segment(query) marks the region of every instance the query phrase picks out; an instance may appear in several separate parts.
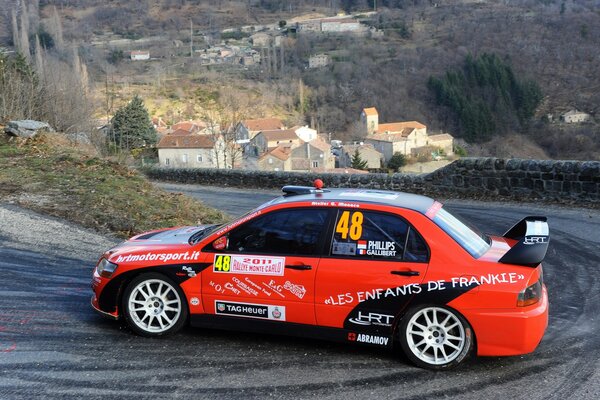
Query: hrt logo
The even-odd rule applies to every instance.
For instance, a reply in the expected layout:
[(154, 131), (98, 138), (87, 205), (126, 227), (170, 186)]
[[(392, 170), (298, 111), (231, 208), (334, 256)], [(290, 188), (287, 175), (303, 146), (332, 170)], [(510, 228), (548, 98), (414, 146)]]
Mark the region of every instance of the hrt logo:
[(548, 243), (548, 237), (546, 236), (526, 236), (524, 239), (523, 243), (526, 245), (543, 244)]
[(355, 318), (350, 318), (349, 321), (354, 324), (366, 326), (371, 325), (387, 326), (391, 326), (394, 316), (390, 315), (369, 312), (364, 314), (360, 311), (358, 311), (358, 316)]

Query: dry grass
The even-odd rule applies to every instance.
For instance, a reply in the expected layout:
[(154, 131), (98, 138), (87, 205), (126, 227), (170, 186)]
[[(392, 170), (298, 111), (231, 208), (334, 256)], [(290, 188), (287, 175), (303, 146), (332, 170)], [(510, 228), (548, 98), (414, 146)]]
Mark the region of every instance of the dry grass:
[(12, 202), (35, 211), (59, 217), (102, 232), (124, 237), (152, 229), (163, 227), (225, 222), (226, 218), (224, 214), (184, 195), (168, 193), (155, 187), (140, 174), (119, 163), (101, 158), (95, 155), (92, 149), (84, 149), (73, 146), (60, 134), (43, 134), (31, 140), (10, 140), (5, 136), (0, 137), (0, 201)]

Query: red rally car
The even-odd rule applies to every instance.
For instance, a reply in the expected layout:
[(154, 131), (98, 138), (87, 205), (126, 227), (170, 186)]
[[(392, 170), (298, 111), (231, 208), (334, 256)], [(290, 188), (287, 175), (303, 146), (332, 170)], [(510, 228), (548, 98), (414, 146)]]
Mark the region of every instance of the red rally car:
[(143, 336), (158, 336), (174, 333), (187, 324), (204, 327), (287, 334), (382, 347), (400, 346), (412, 362), (424, 368), (443, 369), (457, 365), (473, 352), (482, 356), (509, 356), (532, 352), (542, 339), (548, 320), (548, 301), (541, 264), (549, 244), (549, 230), (545, 217), (526, 217), (500, 237), (483, 235), (429, 197), (398, 192), (357, 189), (325, 189), (317, 182), (316, 187), (285, 186), (282, 195), (229, 224), (166, 229), (140, 234), (106, 252), (94, 268), (92, 306), (98, 311), (115, 319), (123, 318), (133, 331)]

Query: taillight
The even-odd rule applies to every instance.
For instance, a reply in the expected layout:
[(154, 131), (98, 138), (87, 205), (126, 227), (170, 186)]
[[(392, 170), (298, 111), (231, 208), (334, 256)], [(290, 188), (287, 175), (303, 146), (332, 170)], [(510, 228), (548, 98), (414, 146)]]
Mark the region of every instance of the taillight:
[(523, 307), (535, 304), (540, 300), (542, 296), (542, 292), (543, 288), (541, 274), (539, 280), (534, 283), (518, 294), (517, 307)]

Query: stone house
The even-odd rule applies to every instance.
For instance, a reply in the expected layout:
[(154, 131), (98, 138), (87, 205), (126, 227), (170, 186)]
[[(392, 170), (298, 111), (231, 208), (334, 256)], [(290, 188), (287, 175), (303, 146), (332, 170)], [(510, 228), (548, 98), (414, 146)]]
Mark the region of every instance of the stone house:
[(321, 20), (321, 32), (332, 33), (348, 32), (359, 31), (362, 29), (361, 25), (359, 21), (355, 19), (347, 18), (342, 19), (338, 18), (334, 18), (330, 19), (325, 19)]
[(367, 169), (376, 169), (381, 168), (384, 157), (383, 154), (374, 148), (373, 144), (369, 143), (362, 143), (358, 144), (344, 145), (342, 153), (339, 160), (339, 167), (351, 167), (352, 162), (351, 161), (357, 149), (361, 159), (367, 162)]
[(325, 54), (317, 54), (309, 57), (309, 68), (318, 68), (326, 66), (330, 64), (331, 62), (329, 55)]
[(225, 165), (224, 156), (224, 150), (225, 144), (220, 136), (216, 141), (208, 135), (188, 134), (172, 134), (164, 136), (159, 142), (157, 146), (158, 150), (159, 164), (161, 167), (174, 168), (231, 168), (231, 165)]
[(250, 37), (252, 44), (253, 47), (269, 47), (272, 41), (272, 37), (268, 34), (263, 32), (259, 32), (252, 35)]
[(258, 169), (264, 171), (291, 171), (291, 155), (292, 147), (285, 145), (281, 145), (274, 148), (260, 156), (258, 160)]
[(360, 121), (366, 136), (364, 141), (373, 145), (376, 150), (382, 153), (386, 162), (397, 152), (407, 156), (420, 153), (417, 148), (429, 146), (438, 146), (445, 149), (446, 154), (452, 154), (453, 139), (451, 135), (447, 134), (429, 136), (425, 125), (417, 121), (410, 121), (387, 123), (379, 123), (378, 113), (375, 108), (366, 108), (361, 111)]
[(577, 123), (586, 122), (590, 120), (590, 115), (584, 112), (579, 111), (575, 110), (570, 110), (560, 116), (561, 121), (565, 122), (566, 123)]
[(280, 119), (276, 118), (263, 118), (259, 119), (255, 119), (243, 120), (238, 123), (235, 128), (235, 132), (236, 142), (239, 144), (245, 144), (255, 137), (260, 131), (281, 130), (285, 129), (285, 127)]
[(324, 169), (326, 170), (335, 168), (335, 159), (331, 151), (330, 145), (319, 137), (309, 142), (305, 142), (292, 149), (291, 157), (291, 171), (311, 171), (315, 169)]
[(250, 140), (249, 147), (249, 151), (254, 153), (256, 155), (260, 155), (272, 149), (281, 145), (292, 146), (292, 147), (300, 145), (302, 141), (296, 133), (296, 128), (281, 130), (265, 130), (258, 133)]

